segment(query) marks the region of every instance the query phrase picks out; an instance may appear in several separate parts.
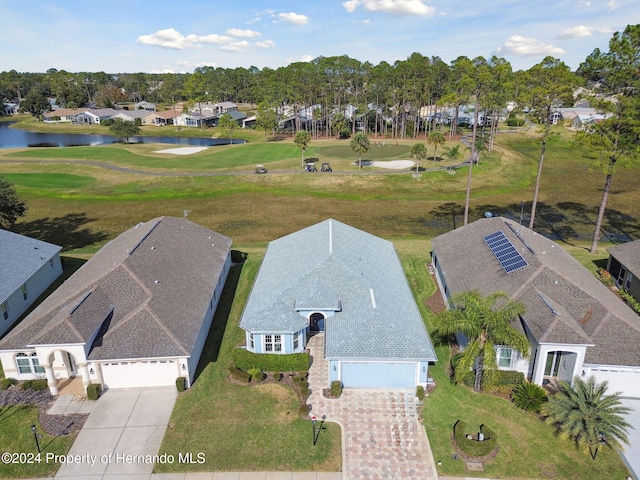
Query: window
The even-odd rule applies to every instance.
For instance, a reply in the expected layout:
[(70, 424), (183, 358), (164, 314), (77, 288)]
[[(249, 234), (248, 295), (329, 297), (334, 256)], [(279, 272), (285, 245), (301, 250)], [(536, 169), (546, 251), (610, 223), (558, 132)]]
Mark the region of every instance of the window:
[(298, 349), (299, 345), (299, 332), (295, 332), (293, 338), (293, 349), (296, 350)]
[(24, 284), (21, 286), (21, 290), (24, 301), (26, 301), (28, 298), (28, 293), (26, 284)]
[(627, 289), (628, 290), (630, 288), (633, 277), (633, 275), (630, 271), (627, 275), (626, 281), (625, 284), (625, 289)]
[(280, 335), (274, 335), (274, 351), (279, 352), (283, 351), (282, 350), (282, 336)]
[(498, 350), (498, 366), (507, 368), (511, 367), (511, 363), (512, 349), (508, 348), (500, 347)]
[(265, 352), (282, 352), (282, 335), (265, 335)]
[(16, 361), (18, 372), (22, 374), (37, 373), (44, 373), (44, 368), (39, 365), (39, 361), (36, 353), (32, 353), (30, 357), (24, 353), (18, 353), (16, 356)]
[(254, 334), (251, 333), (250, 336), (250, 348), (252, 351), (255, 350)]
[(0, 310), (2, 314), (4, 321), (9, 320), (10, 315), (8, 305), (6, 301), (1, 304), (0, 305)]
[(49, 261), (50, 267), (53, 268), (54, 268), (54, 261), (52, 257)]
[(265, 346), (265, 351), (268, 352), (272, 352), (273, 350), (273, 336), (271, 335), (266, 335), (264, 336)]

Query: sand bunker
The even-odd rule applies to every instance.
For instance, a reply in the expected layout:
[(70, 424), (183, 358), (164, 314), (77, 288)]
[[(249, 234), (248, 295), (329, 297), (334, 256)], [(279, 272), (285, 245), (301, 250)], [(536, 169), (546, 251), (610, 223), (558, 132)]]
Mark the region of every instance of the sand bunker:
[(410, 160), (393, 160), (391, 161), (374, 161), (369, 164), (375, 167), (389, 169), (405, 169), (413, 167), (416, 164)]
[(181, 147), (177, 148), (174, 148), (157, 151), (153, 153), (164, 153), (180, 155), (187, 155), (200, 152), (207, 149), (209, 147)]

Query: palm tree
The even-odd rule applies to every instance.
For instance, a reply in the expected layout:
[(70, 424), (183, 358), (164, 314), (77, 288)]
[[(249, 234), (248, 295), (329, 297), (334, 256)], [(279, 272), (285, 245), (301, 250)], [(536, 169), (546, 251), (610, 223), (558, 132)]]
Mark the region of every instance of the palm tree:
[(468, 371), (475, 369), (474, 391), (480, 391), (482, 385), (490, 385), (498, 368), (494, 346), (499, 345), (510, 347), (528, 357), (529, 345), (527, 338), (516, 330), (510, 325), (511, 321), (524, 313), (525, 307), (521, 302), (509, 300), (506, 292), (496, 292), (484, 297), (476, 290), (459, 293), (451, 298), (451, 303), (454, 308), (444, 311), (436, 317), (436, 326), (433, 332), (439, 337), (449, 337), (457, 333), (462, 333), (469, 339), (454, 375), (454, 383), (460, 383)]
[(549, 399), (546, 411), (549, 421), (555, 425), (559, 431), (568, 437), (574, 439), (576, 443), (585, 445), (595, 461), (599, 446), (605, 444), (611, 447), (620, 447), (622, 442), (629, 444), (627, 436), (627, 429), (631, 426), (622, 416), (630, 413), (631, 409), (621, 404), (620, 393), (606, 394), (608, 383), (604, 381), (598, 384), (594, 376), (588, 377), (586, 381), (576, 376), (572, 386), (563, 380), (559, 383), (560, 391)]
[[(445, 153), (442, 155), (445, 156), (452, 161), (456, 162), (455, 161), (460, 159), (463, 155), (461, 151), (460, 150), (460, 145), (456, 145), (453, 147), (444, 147)], [(450, 165), (449, 170), (450, 168), (450, 171), (453, 166), (454, 165)]]
[(309, 132), (305, 130), (300, 130), (295, 134), (294, 141), (298, 147), (301, 151), (302, 157), (302, 166), (304, 169), (304, 156), (307, 148), (311, 140)]
[(412, 156), (413, 157), (417, 160), (416, 165), (416, 173), (418, 173), (419, 169), (419, 164), (420, 160), (426, 158), (427, 151), (425, 145), (422, 143), (417, 143), (412, 146), (412, 147), (410, 152)]
[(444, 134), (439, 130), (435, 130), (430, 133), (427, 139), (428, 143), (434, 146), (434, 155), (433, 160), (434, 162), (438, 159), (436, 155), (438, 147), (444, 145), (446, 141)]
[(351, 141), (351, 147), (354, 152), (358, 154), (358, 160), (359, 168), (362, 168), (361, 159), (362, 154), (369, 150), (369, 141), (368, 137), (365, 133), (361, 132), (357, 132), (353, 137)]

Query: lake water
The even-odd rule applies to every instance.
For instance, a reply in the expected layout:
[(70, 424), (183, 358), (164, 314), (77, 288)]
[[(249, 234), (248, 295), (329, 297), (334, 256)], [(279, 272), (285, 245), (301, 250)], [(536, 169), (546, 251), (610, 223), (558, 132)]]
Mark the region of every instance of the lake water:
[[(14, 122), (0, 122), (0, 148), (47, 147), (90, 146), (117, 143), (120, 139), (107, 135), (79, 134), (38, 133), (8, 127)], [(213, 138), (197, 138), (150, 136), (129, 137), (129, 143), (160, 143), (193, 146), (212, 146), (229, 144), (229, 139)], [(244, 140), (232, 139), (233, 144), (244, 143)]]

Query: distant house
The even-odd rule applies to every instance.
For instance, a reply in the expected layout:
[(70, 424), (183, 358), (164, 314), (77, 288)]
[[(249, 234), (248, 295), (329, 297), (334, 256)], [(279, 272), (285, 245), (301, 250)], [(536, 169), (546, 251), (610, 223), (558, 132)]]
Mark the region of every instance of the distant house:
[(76, 114), (73, 119), (72, 123), (77, 124), (99, 124), (103, 121), (111, 118), (121, 112), (120, 110), (111, 109), (110, 107), (106, 109), (85, 109)]
[(583, 130), (587, 129), (591, 125), (601, 122), (609, 117), (611, 115), (600, 114), (596, 113), (594, 114), (586, 114), (588, 115), (580, 114), (575, 116), (571, 121), (571, 127), (576, 130)]
[(116, 119), (120, 119), (124, 121), (134, 122), (139, 118), (141, 123), (144, 118), (153, 114), (153, 112), (145, 109), (138, 110), (129, 110), (125, 111), (125, 110), (118, 111), (118, 113), (109, 118)]
[(247, 116), (243, 113), (237, 110), (229, 110), (224, 113), (220, 113), (215, 115), (211, 118), (210, 125), (215, 127), (218, 126), (220, 118), (225, 115), (228, 115), (235, 120), (238, 124), (242, 124), (242, 122)]
[[(501, 346), (496, 347), (496, 360), (500, 368), (520, 371), (534, 383), (540, 385), (555, 379), (571, 382), (575, 376), (585, 377), (594, 375), (598, 381), (608, 381), (610, 391), (621, 391), (624, 396), (640, 398), (640, 317), (560, 246), (543, 236), (508, 219), (493, 217), (479, 220), (434, 238), (432, 260), (440, 289), (447, 303), (454, 294), (477, 289), (483, 296), (500, 290), (506, 292), (509, 298), (524, 303), (526, 312), (513, 323), (514, 328), (525, 334), (529, 341), (531, 349), (531, 358), (523, 358), (510, 348)], [(460, 342), (463, 346), (466, 340), (460, 336)]]
[(2, 114), (5, 115), (14, 115), (19, 113), (19, 104), (10, 102), (8, 103), (4, 103), (2, 107)]
[(68, 123), (72, 122), (77, 114), (84, 109), (80, 109), (64, 108), (43, 113), (42, 117), (44, 122), (51, 123)]
[(328, 364), (329, 381), (341, 381), (346, 388), (414, 388), (427, 383), (429, 363), (437, 361), (430, 339), (392, 243), (337, 221), (330, 219), (270, 242), (269, 246), (239, 324), (246, 334), (246, 348), (253, 353), (280, 355), (303, 352), (311, 335), (324, 332), (325, 347), (324, 354)]
[(232, 102), (225, 101), (223, 102), (218, 102), (214, 104), (213, 105), (214, 114), (222, 114), (233, 111), (237, 111), (238, 109), (238, 105)]
[(180, 116), (180, 111), (166, 110), (164, 111), (158, 111), (152, 112), (148, 115), (142, 118), (142, 125), (147, 125), (162, 126), (174, 124), (175, 117)]
[(62, 266), (59, 254), (61, 247), (35, 239), (0, 229), (0, 283), (0, 338), (4, 335), (33, 303), (62, 273)]
[(187, 127), (206, 127), (214, 125), (215, 120), (214, 116), (210, 115), (200, 114), (196, 112), (190, 113), (183, 113), (175, 117), (174, 122), (177, 125)]
[(254, 114), (253, 116), (247, 117), (242, 120), (242, 128), (251, 128), (255, 127), (257, 120), (257, 118)]
[(606, 269), (612, 276), (616, 283), (617, 287), (628, 291), (636, 300), (640, 302), (640, 240), (636, 240), (608, 248), (609, 256)]
[(45, 375), (52, 395), (58, 394), (58, 380), (80, 376), (85, 387), (90, 383), (99, 383), (105, 388), (125, 388), (175, 385), (176, 377), (186, 377), (189, 383), (193, 382), (196, 370), (231, 264), (230, 249), (231, 239), (181, 218), (161, 217), (136, 225), (108, 243), (0, 341), (0, 360), (6, 376), (23, 380)]
[(145, 101), (141, 101), (134, 104), (134, 109), (137, 110), (145, 110), (151, 112), (157, 111), (156, 110), (156, 104)]

